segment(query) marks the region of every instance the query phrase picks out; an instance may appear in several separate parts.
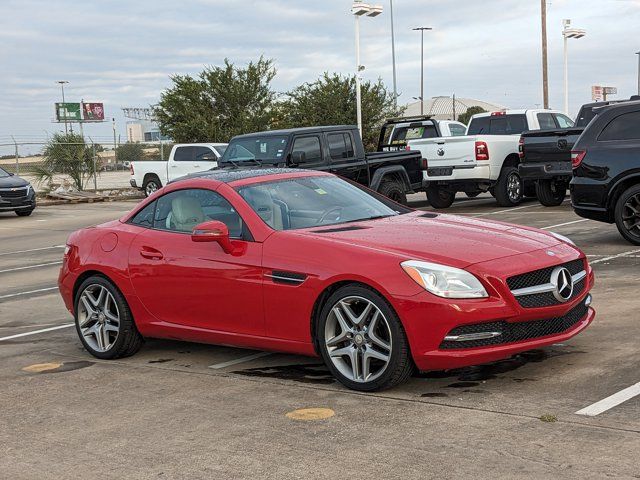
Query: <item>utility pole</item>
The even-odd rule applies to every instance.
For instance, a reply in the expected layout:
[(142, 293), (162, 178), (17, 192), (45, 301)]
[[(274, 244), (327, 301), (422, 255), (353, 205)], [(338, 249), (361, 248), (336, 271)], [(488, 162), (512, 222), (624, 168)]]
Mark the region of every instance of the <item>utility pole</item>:
[(421, 78), (420, 82), (421, 84), (420, 89), (421, 111), (421, 115), (424, 115), (424, 31), (433, 29), (430, 27), (418, 27), (412, 30), (421, 32)]
[(397, 89), (396, 61), (395, 52), (395, 45), (394, 28), (393, 5), (393, 0), (390, 0), (390, 6), (391, 28), (391, 35), (392, 57), (393, 81), (394, 110), (397, 110), (397, 96), (398, 98)]
[(543, 85), (543, 108), (549, 108), (548, 79), (548, 71), (547, 48), (547, 31), (546, 8), (546, 0), (541, 0), (541, 17), (542, 39), (542, 63)]
[(115, 119), (116, 118), (112, 117), (113, 141), (114, 147), (114, 166), (117, 165), (117, 152), (116, 133), (116, 128)]
[(637, 56), (638, 54), (638, 83), (637, 94), (640, 95), (640, 51), (636, 52), (636, 54)]
[(68, 84), (69, 82), (65, 80), (55, 82), (61, 85), (62, 95), (62, 106), (64, 110), (64, 115), (65, 135), (69, 134), (68, 133), (67, 124), (67, 120), (65, 104), (64, 84)]

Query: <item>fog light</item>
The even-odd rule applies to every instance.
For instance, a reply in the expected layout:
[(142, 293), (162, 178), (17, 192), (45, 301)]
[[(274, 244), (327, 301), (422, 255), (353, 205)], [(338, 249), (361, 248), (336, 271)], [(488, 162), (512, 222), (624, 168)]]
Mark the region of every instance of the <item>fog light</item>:
[(585, 306), (589, 307), (592, 302), (592, 297), (589, 293), (585, 299)]

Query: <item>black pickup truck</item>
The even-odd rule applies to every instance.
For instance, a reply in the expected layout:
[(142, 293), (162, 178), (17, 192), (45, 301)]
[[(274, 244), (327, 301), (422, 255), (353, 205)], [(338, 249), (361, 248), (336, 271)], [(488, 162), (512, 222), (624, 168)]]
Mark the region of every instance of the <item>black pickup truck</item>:
[[(625, 102), (629, 100), (613, 100), (608, 101), (589, 103), (582, 106), (577, 116), (575, 125), (567, 125), (565, 116), (549, 116), (547, 125), (543, 126), (541, 118), (541, 130), (522, 132), (519, 147), (519, 175), (525, 181), (535, 183), (536, 195), (541, 204), (545, 206), (557, 206), (563, 202), (572, 177), (571, 152), (573, 147), (586, 127), (604, 106)], [(640, 97), (633, 96), (630, 100), (638, 100)]]
[(220, 168), (253, 166), (305, 168), (330, 172), (364, 185), (399, 203), (407, 204), (406, 195), (422, 189), (422, 157), (420, 152), (402, 151), (365, 153), (360, 135), (356, 126), (324, 126), (267, 131), (236, 136), (232, 138), (224, 154), (217, 163)]

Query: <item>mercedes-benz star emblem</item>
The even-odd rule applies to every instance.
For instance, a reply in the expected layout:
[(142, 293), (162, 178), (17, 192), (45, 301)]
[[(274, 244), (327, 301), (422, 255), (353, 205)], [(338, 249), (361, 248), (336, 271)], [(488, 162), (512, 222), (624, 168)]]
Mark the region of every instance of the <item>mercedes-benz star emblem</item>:
[(564, 267), (558, 267), (551, 273), (551, 282), (555, 289), (553, 292), (554, 297), (559, 301), (564, 303), (570, 299), (573, 293), (574, 285), (571, 273)]

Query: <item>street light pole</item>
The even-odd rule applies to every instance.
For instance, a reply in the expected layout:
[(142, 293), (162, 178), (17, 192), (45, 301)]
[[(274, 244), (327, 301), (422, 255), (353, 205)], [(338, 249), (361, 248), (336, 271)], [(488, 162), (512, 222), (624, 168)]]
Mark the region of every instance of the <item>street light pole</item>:
[(640, 51), (636, 52), (636, 54), (637, 56), (638, 54), (638, 88), (637, 91), (639, 96), (640, 94)]
[(420, 85), (421, 115), (424, 115), (424, 31), (433, 29), (430, 27), (417, 27), (412, 30), (421, 32), (421, 76)]
[(571, 20), (567, 19), (563, 19), (563, 31), (562, 31), (564, 46), (564, 54), (563, 52), (564, 60), (564, 111), (567, 115), (569, 111), (568, 77), (568, 39), (572, 38), (579, 39), (586, 35), (586, 31), (582, 29), (571, 28)]
[(547, 50), (546, 5), (546, 0), (541, 0), (541, 19), (542, 53), (542, 63), (543, 85), (543, 108), (548, 109), (549, 107), (548, 80), (548, 71)]
[(390, 6), (391, 28), (391, 33), (392, 55), (393, 82), (394, 109), (397, 110), (397, 83), (396, 68), (395, 45), (394, 28), (393, 5), (393, 0), (390, 0)]
[[(64, 84), (68, 84), (70, 82), (63, 80), (55, 82), (61, 85), (62, 97), (62, 103), (63, 109), (65, 104)], [(67, 127), (66, 108), (64, 111), (65, 136), (69, 132), (67, 131)]]

